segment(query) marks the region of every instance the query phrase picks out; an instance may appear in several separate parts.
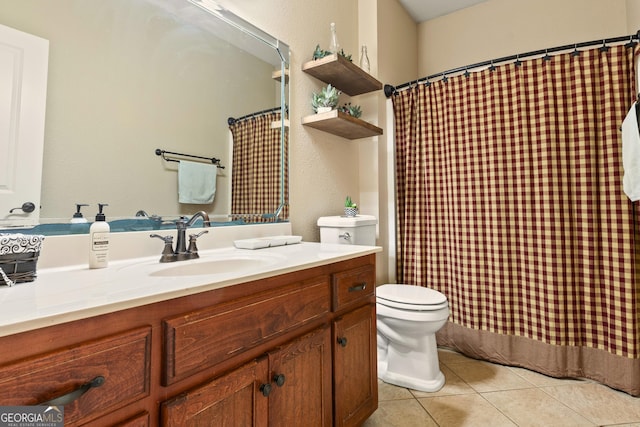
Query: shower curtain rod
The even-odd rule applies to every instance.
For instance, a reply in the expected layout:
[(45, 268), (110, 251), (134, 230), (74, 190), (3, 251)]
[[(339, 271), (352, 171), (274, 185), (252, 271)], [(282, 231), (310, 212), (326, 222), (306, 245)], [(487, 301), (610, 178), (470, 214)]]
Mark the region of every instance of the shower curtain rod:
[(384, 93), (388, 99), (399, 90), (422, 83), (427, 83), (432, 79), (442, 77), (446, 82), (447, 75), (463, 72), (468, 76), (469, 70), (476, 68), (487, 66), (493, 67), (497, 64), (515, 60), (517, 65), (521, 59), (545, 54), (545, 58), (551, 59), (547, 56), (550, 53), (574, 49), (574, 54), (579, 54), (578, 48), (594, 46), (602, 43), (601, 49), (608, 49), (607, 44), (628, 41), (627, 47), (633, 47), (640, 38), (640, 29), (636, 34), (630, 35), (578, 43), (551, 48), (538, 50), (516, 55), (513, 55), (486, 61), (452, 69), (415, 80), (410, 81), (397, 86), (393, 86), (388, 84), (384, 84)]
[[(238, 121), (249, 118), (258, 116), (264, 114), (268, 114), (268, 113), (280, 111), (281, 107), (275, 107), (273, 108), (264, 110), (245, 115), (238, 118), (229, 117), (228, 120), (228, 124), (229, 126), (233, 125), (236, 121)], [(287, 107), (285, 105), (285, 111), (287, 111)]]

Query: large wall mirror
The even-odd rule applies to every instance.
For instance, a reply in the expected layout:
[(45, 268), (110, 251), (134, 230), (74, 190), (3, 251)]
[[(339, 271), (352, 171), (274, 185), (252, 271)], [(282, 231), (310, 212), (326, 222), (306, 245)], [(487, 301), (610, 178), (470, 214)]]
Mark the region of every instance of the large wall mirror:
[[(76, 0), (3, 0), (0, 4), (0, 24), (48, 40), (49, 51), (40, 217), (40, 227), (52, 223), (64, 224), (55, 234), (62, 234), (79, 204), (88, 204), (81, 211), (92, 222), (98, 203), (109, 204), (105, 211), (109, 221), (136, 221), (147, 217), (164, 221), (201, 210), (207, 211), (214, 223), (249, 223), (287, 220), (288, 80), (289, 49), (287, 45), (221, 8), (213, 0), (118, 0), (98, 1)], [(232, 201), (264, 198), (264, 187), (234, 187), (234, 143), (229, 118), (251, 120), (271, 113), (269, 132), (277, 134), (278, 154), (265, 156), (253, 154), (264, 164), (277, 168), (277, 178), (268, 182), (278, 197), (261, 212), (233, 212)], [(156, 156), (156, 150), (217, 159), (221, 168), (217, 168), (215, 199), (209, 204), (178, 203), (178, 168), (181, 161), (196, 159), (176, 155)], [(120, 230), (112, 225), (113, 231), (146, 229), (136, 226)], [(258, 147), (262, 142), (258, 137), (253, 144)]]

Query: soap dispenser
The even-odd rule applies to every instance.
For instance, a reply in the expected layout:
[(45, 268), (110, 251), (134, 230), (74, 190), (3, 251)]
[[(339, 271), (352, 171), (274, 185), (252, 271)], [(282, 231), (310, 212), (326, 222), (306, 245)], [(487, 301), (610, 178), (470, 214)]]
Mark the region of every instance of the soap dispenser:
[(109, 238), (110, 227), (106, 220), (105, 214), (103, 213), (103, 209), (108, 204), (98, 204), (99, 211), (95, 218), (95, 222), (91, 226), (89, 230), (90, 234), (90, 244), (89, 267), (93, 269), (100, 268), (104, 268), (108, 266), (108, 260)]
[(76, 204), (76, 213), (74, 213), (72, 218), (70, 221), (71, 224), (81, 224), (86, 223), (88, 222), (86, 218), (85, 219), (81, 212), (81, 207), (86, 206), (90, 206), (87, 204)]
[(76, 211), (73, 215), (70, 221), (70, 232), (73, 234), (83, 234), (88, 232), (89, 227), (88, 220), (82, 215), (81, 211), (81, 207), (89, 205), (86, 204), (76, 204)]

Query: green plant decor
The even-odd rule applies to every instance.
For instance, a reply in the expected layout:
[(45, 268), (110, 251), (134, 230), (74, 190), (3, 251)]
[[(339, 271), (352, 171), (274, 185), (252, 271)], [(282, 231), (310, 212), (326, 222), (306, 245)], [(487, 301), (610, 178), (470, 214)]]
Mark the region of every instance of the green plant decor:
[[(321, 49), (319, 44), (317, 44), (313, 54), (313, 60), (317, 60), (325, 57), (332, 54), (332, 52), (325, 50)], [(345, 54), (344, 50), (342, 49), (337, 53), (339, 54), (351, 62), (352, 62), (352, 56), (350, 53), (349, 55)]]
[(341, 49), (339, 53), (338, 51), (339, 54), (349, 61), (352, 62), (352, 55), (350, 54), (346, 55), (343, 49)]
[(330, 84), (325, 87), (323, 87), (320, 93), (312, 93), (312, 99), (311, 104), (314, 112), (318, 112), (317, 111), (319, 107), (329, 107), (333, 109), (338, 105), (338, 101), (341, 91), (338, 90)]
[(321, 49), (319, 44), (318, 44), (315, 49), (313, 55), (313, 60), (321, 59), (322, 58), (331, 54), (331, 52)]
[(347, 103), (337, 109), (340, 111), (350, 115), (356, 118), (360, 118), (362, 114), (362, 111), (360, 106), (356, 105), (351, 105), (351, 103)]
[(347, 196), (345, 200), (345, 208), (357, 208), (357, 204), (353, 202), (350, 196)]

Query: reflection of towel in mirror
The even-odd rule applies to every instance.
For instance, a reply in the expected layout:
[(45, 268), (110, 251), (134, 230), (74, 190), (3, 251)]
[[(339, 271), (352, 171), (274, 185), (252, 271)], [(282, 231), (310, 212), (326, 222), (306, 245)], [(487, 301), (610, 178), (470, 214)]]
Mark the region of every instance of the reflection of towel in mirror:
[(622, 124), (622, 156), (624, 172), (623, 181), (623, 188), (625, 193), (631, 201), (640, 200), (640, 135), (636, 113), (637, 104), (634, 103), (628, 113)]
[(179, 203), (192, 204), (208, 204), (213, 202), (216, 190), (216, 185), (217, 165), (180, 160), (178, 170), (178, 187)]

